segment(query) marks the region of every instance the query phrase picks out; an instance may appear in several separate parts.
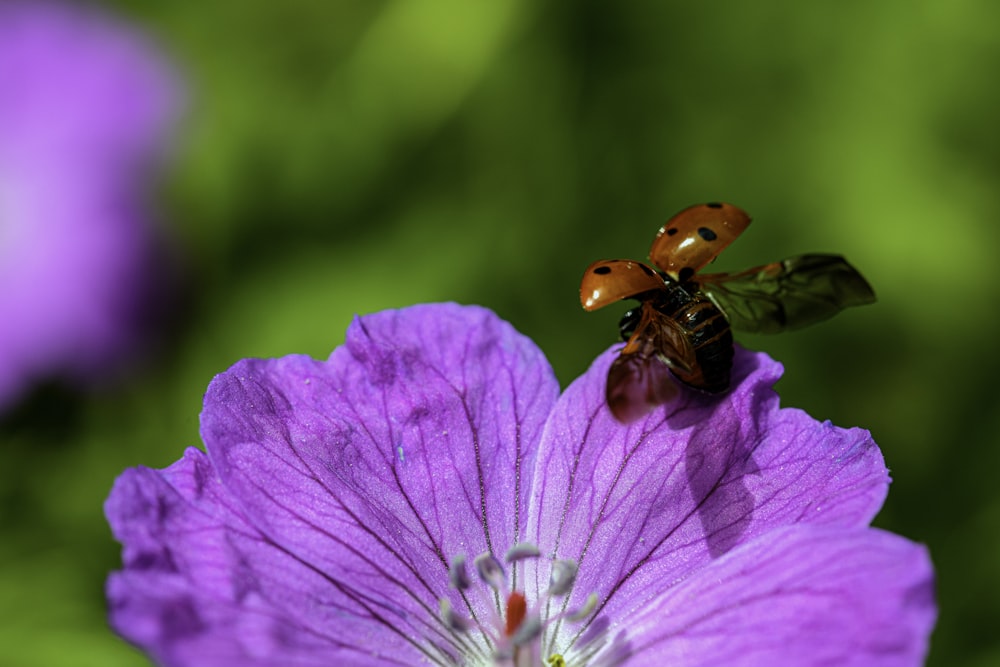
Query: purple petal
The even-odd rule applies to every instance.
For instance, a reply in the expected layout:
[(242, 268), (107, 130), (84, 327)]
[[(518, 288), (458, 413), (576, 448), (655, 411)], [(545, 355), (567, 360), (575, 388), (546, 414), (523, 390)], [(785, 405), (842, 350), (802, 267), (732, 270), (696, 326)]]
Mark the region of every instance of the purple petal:
[[(111, 627), (165, 665), (275, 665), (386, 664), (368, 651), (360, 651), (343, 640), (352, 633), (364, 632), (364, 602), (353, 602), (322, 593), (330, 585), (320, 573), (268, 539), (248, 523), (236, 503), (220, 483), (207, 457), (200, 450), (189, 449), (182, 460), (162, 472), (144, 468), (129, 469), (117, 481), (104, 509), (116, 537), (123, 545), (123, 571), (112, 574), (107, 583)], [(421, 655), (397, 634), (387, 633), (380, 639), (387, 652), (417, 660)]]
[[(573, 600), (576, 605), (591, 591), (601, 596), (600, 610), (617, 620), (642, 607), (654, 591), (679, 580), (733, 548), (781, 526), (803, 523), (851, 527), (866, 526), (884, 499), (889, 479), (881, 454), (866, 431), (818, 423), (799, 410), (780, 409), (772, 385), (780, 377), (781, 367), (764, 355), (737, 350), (733, 392), (723, 397), (712, 397), (685, 390), (677, 401), (626, 428), (615, 421), (604, 404), (604, 379), (615, 352), (607, 352), (561, 396), (543, 436), (535, 476), (527, 539), (538, 543), (543, 552), (579, 561), (580, 570)], [(544, 589), (544, 582), (536, 579), (533, 586)]]
[(162, 129), (172, 121), (178, 107), (175, 77), (145, 37), (113, 18), (75, 3), (40, 0), (16, 0), (0, 5), (0, 81), (6, 94), (0, 109), (0, 130), (6, 147), (20, 157), (60, 163), (77, 162), (79, 167), (134, 166), (135, 156), (162, 148)]
[(925, 548), (894, 535), (873, 529), (798, 526), (779, 529), (733, 551), (657, 597), (643, 612), (629, 618), (633, 663), (680, 666), (711, 665), (874, 665), (897, 667), (922, 665), (935, 615), (932, 566)]
[[(336, 627), (336, 638), (362, 652), (376, 652), (411, 664), (434, 641), (441, 655), (454, 652), (437, 617), (438, 598), (449, 596), (448, 562), (454, 555), (504, 551), (522, 538), (530, 472), (543, 425), (558, 395), (558, 386), (544, 357), (532, 343), (485, 309), (445, 304), (385, 312), (357, 319), (348, 330), (346, 343), (326, 363), (303, 357), (244, 361), (217, 377), (209, 388), (202, 417), (202, 434), (225, 493), (225, 502), (210, 498), (197, 502), (198, 510), (223, 517), (228, 526), (236, 516), (252, 537), (242, 541), (227, 540), (240, 567), (232, 570), (248, 582), (269, 581), (274, 595), (258, 603), (272, 617), (318, 634)], [(199, 618), (209, 618), (195, 632), (225, 639), (233, 628), (216, 625), (212, 599), (197, 598), (192, 604)], [(189, 596), (203, 584), (186, 569)], [(290, 590), (291, 599), (280, 599), (282, 585)], [(128, 553), (132, 538), (120, 528)], [(128, 566), (123, 576), (143, 577)], [(295, 575), (293, 564), (312, 578)], [(176, 550), (199, 557), (181, 545)], [(123, 629), (132, 641), (144, 641)]]
[(78, 3), (32, 2), (0, 2), (0, 279), (0, 312), (5, 324), (0, 329), (0, 405), (11, 401), (32, 381), (56, 373), (92, 381), (100, 381), (138, 345), (138, 312), (151, 286), (156, 244), (145, 200), (152, 168), (160, 162), (179, 105), (176, 79), (161, 57), (139, 34)]
[[(201, 421), (208, 457), (195, 450), (166, 472), (135, 469), (122, 475), (107, 505), (108, 517), (124, 547), (125, 570), (108, 580), (113, 622), (117, 630), (169, 665), (295, 665), (489, 661), (492, 650), (535, 635), (507, 628), (493, 601), (511, 585), (523, 592), (541, 642), (522, 647), (539, 660), (553, 650), (596, 664), (658, 663), (661, 658), (705, 664), (743, 659), (801, 663), (812, 644), (823, 661), (858, 655), (903, 663), (922, 657), (934, 614), (927, 555), (917, 546), (866, 527), (885, 496), (888, 478), (880, 453), (866, 432), (818, 423), (797, 410), (780, 410), (772, 386), (781, 368), (765, 356), (738, 351), (733, 392), (722, 398), (685, 392), (663, 411), (627, 428), (614, 421), (604, 403), (604, 378), (613, 353), (604, 356), (556, 402), (556, 383), (540, 351), (487, 310), (451, 305), (421, 306), (359, 318), (327, 363), (299, 357), (241, 362), (211, 383)], [(545, 558), (491, 563), (490, 588), (450, 591), (449, 561), (457, 555), (498, 554), (523, 541), (536, 542)], [(467, 626), (483, 628), (500, 643), (453, 631)], [(773, 639), (790, 620), (801, 621), (793, 639)], [(596, 593), (597, 612), (576, 614), (590, 593)], [(573, 585), (548, 584), (551, 570)], [(439, 599), (445, 603), (447, 622), (436, 612)], [(829, 626), (836, 639), (818, 637)], [(771, 602), (772, 618), (758, 611)]]

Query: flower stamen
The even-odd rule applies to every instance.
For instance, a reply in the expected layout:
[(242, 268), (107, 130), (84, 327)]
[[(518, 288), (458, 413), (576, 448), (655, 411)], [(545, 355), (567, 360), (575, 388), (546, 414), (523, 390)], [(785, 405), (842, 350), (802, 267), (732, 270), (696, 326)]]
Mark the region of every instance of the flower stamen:
[(476, 557), (474, 563), (481, 580), (496, 591), (506, 593), (506, 574), (501, 563), (495, 557), (488, 553), (484, 553)]
[[(588, 618), (597, 607), (598, 595), (591, 593), (581, 607), (563, 611), (549, 615), (550, 601), (554, 598), (564, 598), (571, 593), (577, 579), (578, 565), (574, 560), (552, 559), (548, 587), (530, 602), (524, 592), (510, 589), (504, 564), (489, 552), (476, 557), (473, 562), (478, 576), (494, 593), (494, 600), (482, 606), (486, 608), (489, 618), (483, 622), (478, 621), (479, 614), (473, 613), (473, 620), (469, 620), (456, 612), (451, 603), (444, 599), (440, 600), (441, 618), (448, 629), (457, 634), (464, 634), (476, 628), (481, 632), (491, 653), (494, 664), (513, 664), (518, 667), (529, 665), (534, 666), (543, 664), (541, 638), (548, 628), (558, 625), (561, 621), (577, 622)], [(452, 559), (449, 569), (449, 577), (452, 587), (462, 592), (462, 597), (471, 611), (478, 607), (465, 596), (472, 583), (467, 573), (465, 555), (459, 555)], [(541, 553), (534, 544), (518, 543), (511, 547), (503, 557), (508, 566), (513, 566), (521, 561), (540, 557)], [(544, 662), (551, 665), (568, 664), (562, 654), (553, 652)]]
[(466, 590), (471, 586), (471, 582), (468, 576), (466, 565), (466, 559), (463, 553), (453, 558), (449, 570), (449, 576), (452, 587), (458, 590)]

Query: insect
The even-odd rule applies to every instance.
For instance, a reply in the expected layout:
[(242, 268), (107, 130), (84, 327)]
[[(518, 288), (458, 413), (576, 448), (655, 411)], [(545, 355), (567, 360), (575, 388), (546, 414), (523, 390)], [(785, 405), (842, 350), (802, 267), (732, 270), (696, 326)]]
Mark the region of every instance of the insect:
[(728, 391), (734, 351), (732, 329), (758, 333), (775, 333), (802, 327), (828, 318), (847, 307), (875, 302), (875, 293), (863, 277), (840, 255), (807, 254), (734, 273), (697, 274), (748, 227), (752, 219), (740, 208), (723, 202), (691, 206), (671, 218), (657, 233), (648, 256), (657, 269), (633, 260), (599, 260), (588, 267), (581, 282), (580, 299), (585, 310), (592, 311), (623, 299), (638, 299), (638, 307), (628, 310), (619, 323), (621, 338), (627, 342), (609, 369), (605, 399), (613, 415), (622, 423), (632, 422), (675, 397), (680, 390), (671, 375), (685, 385), (714, 395)]

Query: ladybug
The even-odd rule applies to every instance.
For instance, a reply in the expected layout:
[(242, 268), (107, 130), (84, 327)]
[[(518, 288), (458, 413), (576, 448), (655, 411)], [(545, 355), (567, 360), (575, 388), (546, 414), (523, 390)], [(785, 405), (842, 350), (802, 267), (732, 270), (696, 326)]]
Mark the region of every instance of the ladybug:
[(621, 339), (627, 342), (609, 369), (605, 399), (613, 415), (622, 423), (632, 422), (675, 397), (680, 390), (671, 376), (688, 387), (714, 395), (728, 391), (734, 350), (732, 328), (753, 333), (774, 333), (803, 327), (830, 317), (847, 307), (873, 303), (876, 295), (861, 274), (839, 255), (807, 254), (734, 273), (697, 274), (748, 227), (752, 219), (742, 209), (727, 203), (710, 203), (688, 207), (670, 219), (656, 234), (649, 256), (656, 269), (634, 260), (601, 260), (589, 265), (581, 281), (580, 298), (584, 309), (590, 312), (622, 299), (636, 299), (640, 305), (626, 312), (619, 324)]

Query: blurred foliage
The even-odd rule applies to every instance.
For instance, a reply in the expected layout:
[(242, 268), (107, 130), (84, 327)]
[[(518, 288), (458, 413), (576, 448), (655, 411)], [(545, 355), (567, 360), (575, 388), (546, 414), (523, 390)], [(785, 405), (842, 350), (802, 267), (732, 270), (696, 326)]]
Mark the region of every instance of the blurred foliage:
[(409, 2), (219, 0), (211, 3), (102, 3), (152, 34), (190, 82), (189, 113), (158, 213), (171, 231), (188, 283), (162, 353), (116, 388), (85, 397), (57, 387), (42, 388), (0, 426), (0, 515), (5, 539), (0, 547), (0, 664), (27, 667), (134, 666), (148, 663), (105, 629), (102, 590), (105, 574), (120, 562), (100, 509), (116, 473), (136, 463), (162, 468), (196, 443), (201, 394), (212, 376), (242, 357), (304, 352), (323, 358), (338, 344), (352, 315), (424, 301), (451, 300), (489, 305), (542, 346), (565, 385), (614, 339), (617, 312), (582, 313), (576, 296), (581, 271), (594, 258), (644, 257), (654, 232), (669, 215), (692, 203), (721, 198), (746, 208), (757, 221), (716, 263), (718, 270), (739, 269), (807, 251), (842, 252), (864, 271), (881, 301), (795, 335), (740, 338), (785, 363), (782, 401), (841, 424), (871, 428), (896, 479), (878, 525), (929, 545), (938, 569), (941, 617), (932, 642), (931, 665), (1000, 665), (1000, 500), (994, 476), (1000, 467), (1000, 400), (996, 391), (1000, 222), (1000, 90), (992, 79), (1000, 64), (1000, 6), (986, 0), (811, 3), (607, 3), (514, 0)]

